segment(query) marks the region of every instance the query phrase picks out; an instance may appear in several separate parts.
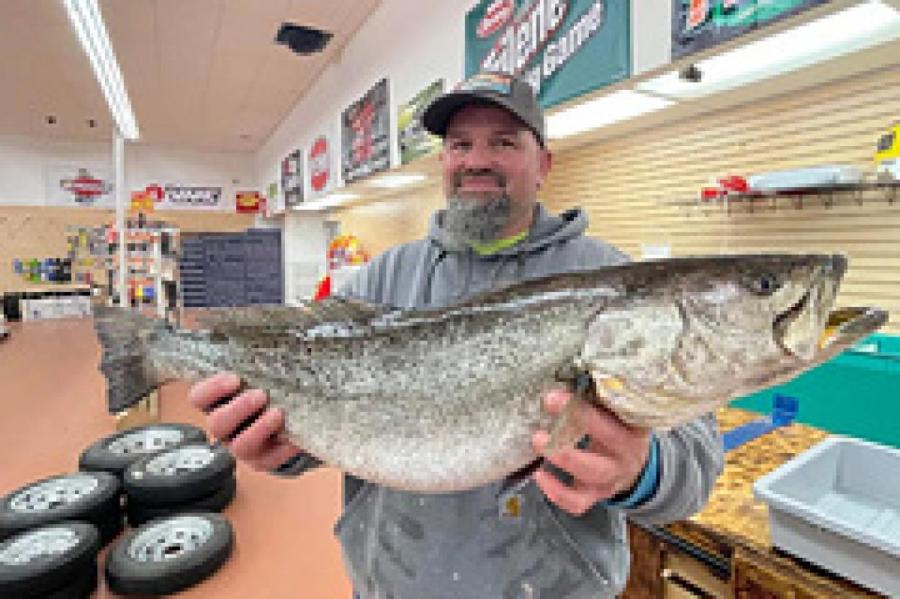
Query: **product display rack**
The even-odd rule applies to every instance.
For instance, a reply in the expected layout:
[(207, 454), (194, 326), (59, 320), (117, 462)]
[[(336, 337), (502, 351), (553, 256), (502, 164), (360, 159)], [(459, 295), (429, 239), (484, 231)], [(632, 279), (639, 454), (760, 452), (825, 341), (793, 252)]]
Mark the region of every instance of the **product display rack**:
[(703, 213), (723, 211), (728, 214), (735, 212), (751, 212), (791, 207), (799, 210), (810, 204), (819, 204), (827, 208), (843, 203), (860, 206), (875, 201), (882, 201), (892, 205), (900, 203), (900, 180), (875, 180), (856, 183), (838, 184), (800, 189), (742, 193), (727, 193), (718, 198), (710, 200), (696, 199), (664, 202), (665, 205), (685, 209), (688, 213), (699, 212)]
[[(155, 307), (158, 317), (165, 317), (167, 305), (165, 286), (173, 284), (177, 287), (178, 268), (177, 261), (180, 234), (178, 229), (160, 221), (146, 221), (139, 219), (127, 219), (125, 232), (126, 254), (126, 271), (125, 283), (128, 295), (127, 300), (128, 305), (135, 307), (150, 305)], [(119, 268), (118, 251), (119, 236), (115, 228), (111, 227), (106, 231), (107, 247), (107, 300), (110, 305), (121, 305), (116, 288)]]

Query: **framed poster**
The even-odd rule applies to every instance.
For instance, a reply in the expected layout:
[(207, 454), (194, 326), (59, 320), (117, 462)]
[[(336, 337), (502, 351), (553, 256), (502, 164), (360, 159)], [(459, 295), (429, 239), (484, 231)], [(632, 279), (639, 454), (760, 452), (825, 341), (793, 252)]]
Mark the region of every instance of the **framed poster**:
[(388, 82), (386, 78), (378, 82), (359, 99), (343, 111), (341, 118), (341, 141), (342, 173), (344, 182), (348, 184), (390, 167), (390, 122), (388, 88)]
[(295, 150), (283, 159), (281, 171), (282, 187), (282, 192), (285, 208), (289, 209), (302, 203), (304, 199), (303, 186), (303, 153), (299, 150)]
[(710, 48), (781, 19), (825, 3), (831, 0), (672, 0), (672, 60)]
[(401, 164), (405, 164), (438, 148), (441, 143), (440, 137), (431, 134), (425, 130), (421, 122), (421, 114), (431, 101), (444, 92), (444, 79), (438, 79), (412, 97), (408, 102), (398, 105), (397, 124), (397, 129), (401, 160)]

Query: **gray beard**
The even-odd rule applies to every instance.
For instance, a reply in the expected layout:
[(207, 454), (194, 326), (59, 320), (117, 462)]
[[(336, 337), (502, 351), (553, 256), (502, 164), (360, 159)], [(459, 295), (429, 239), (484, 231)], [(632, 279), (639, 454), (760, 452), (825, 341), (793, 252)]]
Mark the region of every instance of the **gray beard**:
[(511, 218), (512, 212), (512, 203), (508, 195), (504, 194), (496, 197), (485, 198), (448, 197), (443, 215), (442, 228), (444, 246), (451, 251), (460, 251), (468, 247), (472, 243), (486, 243), (500, 239), (501, 233)]

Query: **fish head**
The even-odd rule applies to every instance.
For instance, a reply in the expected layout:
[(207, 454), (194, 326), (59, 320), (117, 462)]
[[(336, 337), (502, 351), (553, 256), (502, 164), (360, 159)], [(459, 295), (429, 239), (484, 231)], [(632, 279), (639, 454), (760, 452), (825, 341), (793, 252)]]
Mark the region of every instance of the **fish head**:
[[(681, 303), (688, 319), (696, 321), (698, 327), (715, 333), (719, 341), (716, 345), (727, 355), (742, 352), (740, 347), (753, 347), (763, 357), (777, 356), (804, 362), (815, 361), (819, 348), (819, 343), (835, 301), (838, 289), (847, 267), (847, 258), (842, 255), (760, 255), (731, 258), (710, 265), (705, 273), (702, 267), (688, 275), (684, 284), (675, 287), (682, 294)], [(751, 356), (741, 355), (746, 360), (752, 360)]]
[(582, 361), (593, 374), (600, 395), (606, 394), (606, 404), (631, 423), (667, 427), (679, 424), (722, 405), (735, 398), (788, 380), (832, 357), (883, 325), (888, 314), (875, 308), (834, 308), (838, 290), (847, 268), (847, 257), (837, 254), (760, 254), (660, 261), (635, 271), (636, 278), (625, 285), (636, 292), (613, 308), (599, 312), (590, 325)]

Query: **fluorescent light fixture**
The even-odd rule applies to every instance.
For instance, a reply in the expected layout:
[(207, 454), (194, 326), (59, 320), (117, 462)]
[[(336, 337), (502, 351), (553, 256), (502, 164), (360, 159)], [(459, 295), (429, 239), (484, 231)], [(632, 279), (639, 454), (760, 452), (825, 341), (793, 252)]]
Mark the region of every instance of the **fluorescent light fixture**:
[(344, 204), (360, 197), (356, 194), (345, 192), (335, 192), (320, 198), (308, 201), (294, 207), (295, 211), (316, 211), (336, 207)]
[(896, 39), (900, 36), (900, 12), (878, 0), (869, 0), (799, 26), (747, 44), (696, 63), (701, 75), (699, 82), (684, 81), (676, 71), (635, 85), (637, 89), (679, 99), (689, 99), (729, 89), (795, 70)]
[(425, 175), (416, 173), (398, 173), (385, 175), (375, 178), (368, 182), (368, 185), (375, 187), (388, 189), (399, 188), (415, 184), (426, 180), (428, 178)]
[(107, 30), (105, 26), (96, 0), (64, 0), (64, 5), (82, 46), (90, 61), (95, 74), (120, 133), (125, 140), (136, 140), (139, 136), (139, 132), (118, 64), (112, 49)]
[(621, 90), (593, 99), (551, 115), (547, 117), (548, 138), (561, 138), (605, 126), (664, 108), (674, 103), (670, 100), (630, 90)]

